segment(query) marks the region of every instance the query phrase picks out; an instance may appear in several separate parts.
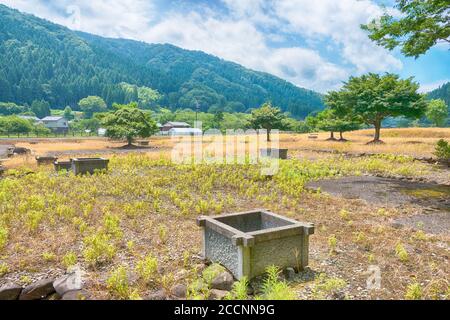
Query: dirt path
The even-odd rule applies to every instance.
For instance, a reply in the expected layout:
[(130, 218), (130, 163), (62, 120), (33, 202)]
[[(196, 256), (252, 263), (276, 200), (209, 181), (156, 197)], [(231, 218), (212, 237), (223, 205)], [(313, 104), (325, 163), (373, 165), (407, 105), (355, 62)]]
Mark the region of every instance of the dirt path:
[(324, 180), (309, 183), (307, 187), (313, 189), (318, 189), (331, 195), (349, 199), (361, 199), (378, 206), (395, 207), (406, 205), (417, 206), (420, 210), (421, 214), (413, 216), (399, 218), (394, 222), (400, 226), (406, 226), (414, 228), (419, 224), (423, 226), (423, 230), (430, 233), (450, 233), (450, 186), (428, 183), (423, 183), (369, 176), (364, 176), (360, 177), (346, 177), (338, 179)]

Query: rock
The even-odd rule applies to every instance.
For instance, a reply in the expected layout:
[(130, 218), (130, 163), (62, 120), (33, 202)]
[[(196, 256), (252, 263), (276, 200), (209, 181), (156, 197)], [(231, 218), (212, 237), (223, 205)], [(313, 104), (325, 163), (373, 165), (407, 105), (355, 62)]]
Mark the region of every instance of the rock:
[(294, 268), (288, 267), (290, 268), (286, 268), (283, 272), (286, 280), (289, 281), (294, 281), (296, 276), (296, 272), (295, 272)]
[(73, 301), (82, 300), (89, 300), (90, 296), (85, 290), (74, 290), (76, 291), (71, 291), (67, 292), (63, 295), (62, 300), (69, 300)]
[(19, 298), (19, 300), (39, 300), (45, 298), (51, 294), (55, 292), (55, 290), (53, 286), (54, 279), (44, 279), (33, 283), (25, 287), (22, 292)]
[(74, 291), (81, 290), (82, 288), (82, 280), (80, 275), (76, 273), (71, 273), (73, 274), (66, 275), (61, 277), (54, 281), (53, 286), (55, 290), (60, 296), (64, 296), (64, 294), (70, 291)]
[(162, 288), (161, 290), (159, 290), (150, 294), (145, 300), (167, 300), (167, 297), (165, 292)]
[(19, 297), (22, 291), (22, 287), (14, 283), (8, 283), (0, 287), (0, 300), (17, 300)]
[(396, 229), (400, 229), (404, 227), (403, 226), (400, 222), (393, 222), (390, 224), (392, 228)]
[(224, 300), (228, 293), (228, 291), (223, 290), (211, 289), (209, 293), (209, 299), (212, 300)]
[(223, 272), (222, 272), (212, 280), (211, 284), (211, 288), (213, 289), (224, 290), (228, 291), (232, 290), (233, 282), (234, 284), (234, 279), (230, 272), (225, 271)]
[(183, 284), (177, 284), (172, 287), (171, 292), (172, 295), (178, 298), (186, 298), (187, 288), (187, 286)]

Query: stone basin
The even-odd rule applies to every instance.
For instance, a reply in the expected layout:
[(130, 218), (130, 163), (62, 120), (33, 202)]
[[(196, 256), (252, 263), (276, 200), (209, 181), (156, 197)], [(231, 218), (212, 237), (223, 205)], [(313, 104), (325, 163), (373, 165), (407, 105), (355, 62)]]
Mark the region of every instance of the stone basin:
[(99, 158), (74, 158), (76, 159), (72, 159), (72, 171), (73, 171), (75, 175), (89, 174), (93, 174), (97, 171), (108, 170), (109, 159)]
[(45, 165), (52, 164), (59, 159), (57, 158), (59, 157), (50, 156), (37, 156), (36, 159), (38, 165)]
[(288, 149), (282, 149), (271, 148), (267, 149), (260, 149), (260, 153), (261, 157), (268, 157), (273, 158), (286, 160), (288, 157)]
[(314, 225), (309, 223), (302, 223), (265, 210), (255, 210), (212, 217), (202, 216), (197, 219), (197, 223), (203, 230), (203, 254), (204, 258), (224, 266), (238, 279), (245, 277), (251, 279), (264, 273), (268, 266), (273, 265), (283, 268), (292, 267), (302, 270), (308, 265), (309, 245), (309, 236), (314, 233)]
[(69, 161), (55, 161), (54, 163), (54, 167), (56, 171), (70, 171), (72, 168), (72, 162), (71, 160)]

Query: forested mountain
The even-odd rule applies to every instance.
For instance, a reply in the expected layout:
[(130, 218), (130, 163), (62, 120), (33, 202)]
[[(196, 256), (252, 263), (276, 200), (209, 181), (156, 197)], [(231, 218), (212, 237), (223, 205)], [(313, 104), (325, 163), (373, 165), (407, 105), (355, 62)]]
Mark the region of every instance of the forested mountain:
[(447, 82), (438, 88), (428, 93), (428, 98), (433, 99), (440, 99), (444, 100), (449, 107), (450, 109), (450, 82)]
[(238, 65), (201, 52), (185, 50), (171, 45), (148, 44), (124, 39), (110, 39), (74, 31), (28, 14), (23, 14), (0, 4), (0, 101), (21, 104), (30, 104), (35, 100), (46, 100), (55, 108), (63, 109), (67, 104), (76, 110), (78, 101), (88, 95), (98, 95), (105, 99), (109, 107), (113, 102), (124, 103), (134, 100), (138, 90), (131, 90), (122, 83), (155, 89), (162, 95), (157, 104), (174, 109), (199, 107), (201, 111), (221, 109), (225, 111), (243, 112), (256, 107), (269, 100), (294, 116), (302, 117), (322, 107), (322, 98), (318, 93), (297, 87), (288, 82), (269, 74), (250, 70)]

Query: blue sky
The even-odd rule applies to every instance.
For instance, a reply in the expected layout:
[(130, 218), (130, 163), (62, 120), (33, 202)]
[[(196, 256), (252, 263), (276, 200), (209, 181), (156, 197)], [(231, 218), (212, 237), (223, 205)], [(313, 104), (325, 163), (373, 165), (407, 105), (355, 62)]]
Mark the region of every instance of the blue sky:
[(404, 77), (414, 77), (421, 85), (421, 91), (429, 91), (450, 80), (450, 54), (448, 46), (437, 46), (418, 59), (402, 57), (398, 50), (391, 52), (377, 46), (369, 40), (359, 26), (382, 14), (385, 9), (396, 15), (392, 0), (209, 0), (123, 0), (119, 1), (105, 0), (61, 0), (57, 1), (35, 0), (0, 0), (4, 4), (66, 26), (70, 28), (109, 37), (129, 38), (152, 43), (170, 43), (190, 50), (201, 50), (256, 70), (272, 73), (299, 86), (323, 92), (337, 88), (351, 75), (358, 75), (368, 72), (395, 72)]

